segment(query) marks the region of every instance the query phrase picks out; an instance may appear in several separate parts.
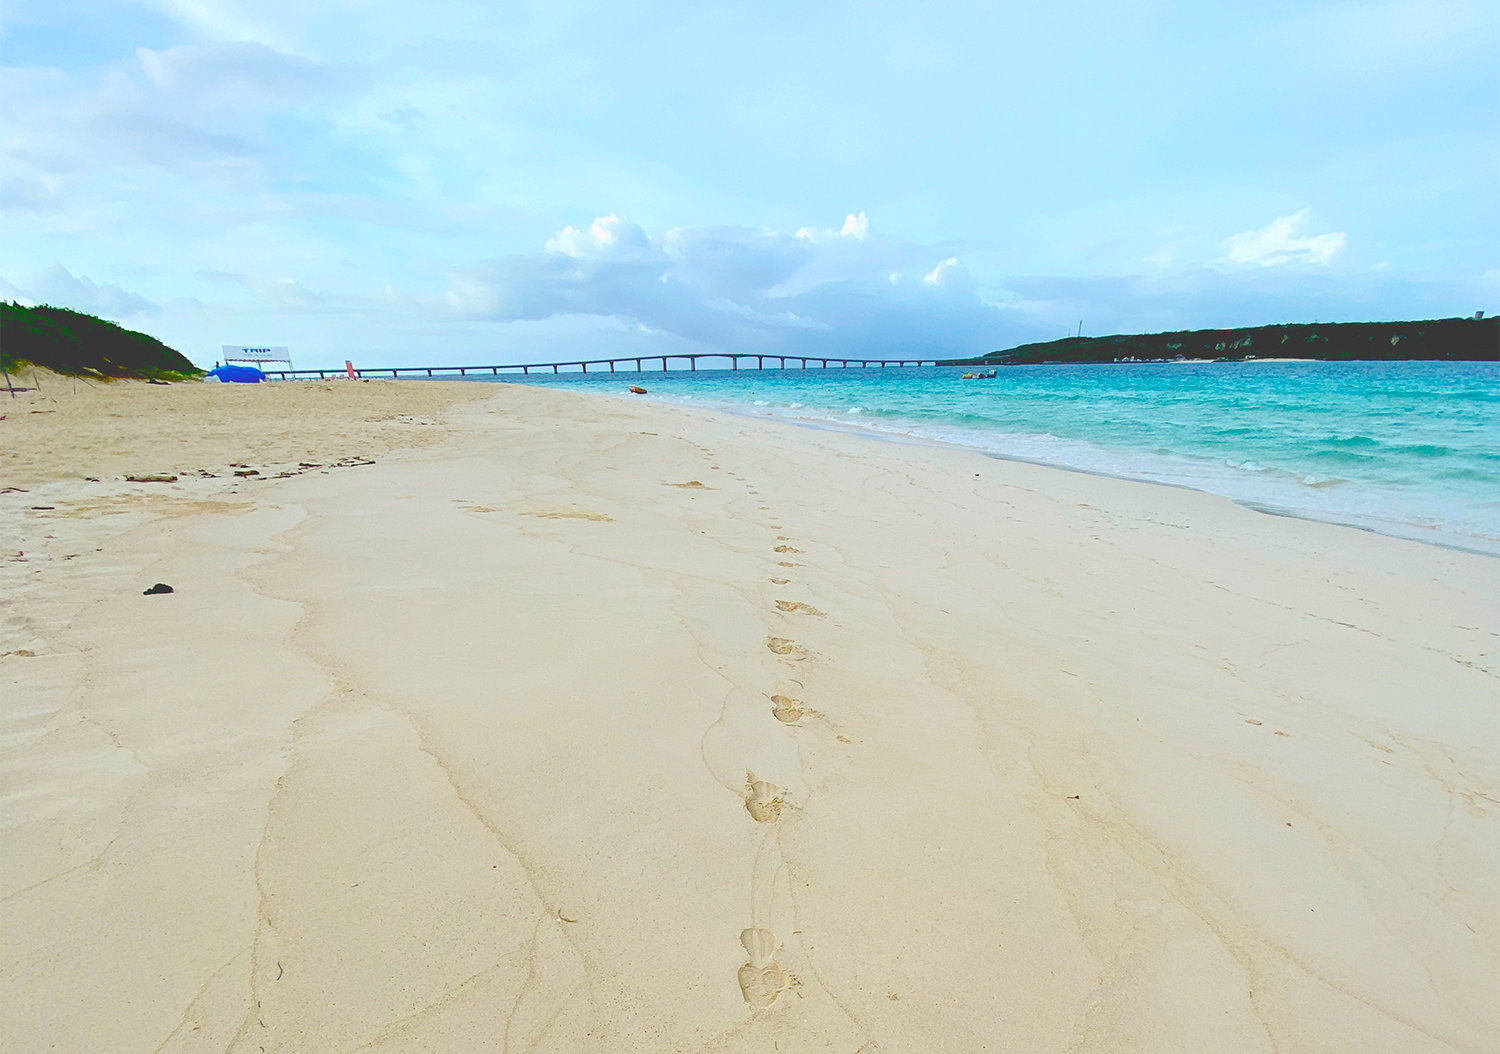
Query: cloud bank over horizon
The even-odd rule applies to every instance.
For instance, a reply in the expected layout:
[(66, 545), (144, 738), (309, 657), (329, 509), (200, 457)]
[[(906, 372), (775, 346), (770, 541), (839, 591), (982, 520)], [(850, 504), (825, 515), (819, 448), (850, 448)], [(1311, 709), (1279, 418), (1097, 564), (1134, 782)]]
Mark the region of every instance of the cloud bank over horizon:
[[(1415, 20), (1408, 4), (1317, 1), (1297, 13), (1233, 11), (1189, 22), (1085, 0), (1066, 57), (1054, 54), (1061, 15), (962, 4), (916, 16), (836, 2), (829, 10), (749, 12), (684, 7), (668, 19), (613, 5), (513, 9), (447, 0), (422, 13), (376, 4), (355, 17), (284, 2), (17, 0), (0, 17), (0, 297), (61, 303), (146, 329), (200, 359), (227, 341), (296, 344), (317, 361), (473, 362), (705, 350), (906, 357), (964, 355), (1070, 333), (1130, 332), (1297, 321), (1444, 316), (1500, 308), (1500, 207), (1490, 174), (1500, 165), (1500, 78), (1487, 60), (1500, 36), (1500, 14), (1472, 0), (1433, 0)], [(1231, 66), (1262, 70), (1251, 80), (1224, 75)]]
[[(868, 216), (852, 212), (838, 229), (799, 228), (795, 235), (737, 227), (673, 228), (654, 238), (638, 225), (613, 214), (595, 219), (587, 228), (565, 227), (546, 241), (544, 251), (486, 260), (455, 274), (441, 301), (457, 319), (536, 323), (565, 316), (605, 321), (631, 334), (633, 343), (698, 352), (719, 351), (800, 355), (847, 354), (874, 357), (952, 357), (983, 346), (1017, 322), (1004, 305), (984, 301), (954, 257), (933, 264), (931, 251), (870, 237)], [(941, 271), (947, 281), (928, 280)]]

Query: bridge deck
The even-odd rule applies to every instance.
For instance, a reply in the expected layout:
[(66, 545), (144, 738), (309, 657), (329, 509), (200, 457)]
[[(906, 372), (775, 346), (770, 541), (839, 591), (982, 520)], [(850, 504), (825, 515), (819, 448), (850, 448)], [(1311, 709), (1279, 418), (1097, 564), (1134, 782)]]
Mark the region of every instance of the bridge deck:
[[(686, 362), (689, 371), (696, 371), (699, 360), (729, 360), (729, 369), (853, 368), (923, 366), (938, 366), (940, 359), (876, 359), (754, 354), (702, 353), (698, 354), (662, 356), (636, 356), (604, 359), (484, 366), (447, 366), (352, 369), (354, 378), (465, 376), (472, 374), (499, 375), (503, 372), (529, 374), (533, 371), (559, 373), (565, 370), (588, 373), (592, 367), (598, 372), (618, 372), (624, 364), (634, 364), (634, 372), (645, 372), (644, 362), (661, 363), (661, 371), (667, 371), (669, 362)], [(267, 378), (281, 380), (305, 378), (347, 377), (351, 369), (303, 369), (299, 370), (265, 371)], [(767, 367), (767, 362), (776, 362), (775, 366)], [(740, 364), (754, 362), (754, 367)]]

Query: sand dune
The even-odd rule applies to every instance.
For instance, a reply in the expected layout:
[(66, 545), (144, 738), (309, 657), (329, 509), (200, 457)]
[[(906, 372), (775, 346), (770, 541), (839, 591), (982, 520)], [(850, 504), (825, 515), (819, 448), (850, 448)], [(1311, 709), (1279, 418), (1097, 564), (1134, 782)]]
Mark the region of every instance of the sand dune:
[[(7, 1050), (454, 1051), (1494, 1051), (1500, 959), (1500, 721), (1495, 702), (1500, 561), (1246, 510), (1205, 495), (640, 402), (518, 387), (409, 384), (132, 388), (29, 403), (7, 413), (0, 512), (7, 600), (1, 661), (5, 845), (0, 893), (0, 1046)], [(176, 484), (123, 482), (134, 472), (179, 473)]]

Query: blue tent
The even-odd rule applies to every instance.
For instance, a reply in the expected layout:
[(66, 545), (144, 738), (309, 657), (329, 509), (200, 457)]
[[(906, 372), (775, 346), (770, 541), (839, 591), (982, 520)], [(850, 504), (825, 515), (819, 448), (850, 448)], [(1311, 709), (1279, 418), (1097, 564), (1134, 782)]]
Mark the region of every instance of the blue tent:
[(237, 365), (224, 365), (207, 372), (206, 376), (216, 378), (225, 383), (258, 383), (265, 380), (265, 374), (260, 370), (254, 367)]

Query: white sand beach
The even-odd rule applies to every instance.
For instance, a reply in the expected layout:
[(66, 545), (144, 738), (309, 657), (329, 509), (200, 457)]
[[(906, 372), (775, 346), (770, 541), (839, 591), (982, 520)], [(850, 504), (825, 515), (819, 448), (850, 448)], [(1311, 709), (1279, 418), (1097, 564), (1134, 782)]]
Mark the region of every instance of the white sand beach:
[(1260, 512), (1209, 495), (630, 399), (487, 384), (114, 385), (72, 394), (59, 381), (0, 408), (0, 700), (0, 1048), (9, 1051), (358, 1051), (1413, 1052), (1500, 1051), (1500, 560)]

